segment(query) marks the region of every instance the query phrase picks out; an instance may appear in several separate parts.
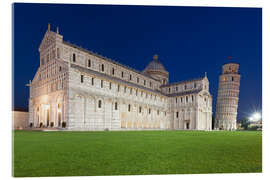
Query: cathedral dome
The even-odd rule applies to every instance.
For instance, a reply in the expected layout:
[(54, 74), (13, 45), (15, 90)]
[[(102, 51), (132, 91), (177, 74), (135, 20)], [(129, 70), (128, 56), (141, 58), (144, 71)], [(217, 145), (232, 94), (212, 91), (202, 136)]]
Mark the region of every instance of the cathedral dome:
[(168, 70), (167, 72), (165, 68), (162, 64), (158, 59), (158, 55), (156, 53), (153, 57), (153, 59), (146, 67), (143, 71), (143, 73), (148, 75), (155, 79), (160, 81), (161, 82), (163, 83), (161, 84), (167, 84), (168, 82), (168, 77), (169, 75)]
[(154, 71), (162, 71), (166, 73), (167, 73), (166, 69), (165, 68), (162, 64), (158, 59), (158, 55), (156, 54), (155, 54), (152, 61), (149, 63), (143, 71), (143, 72)]

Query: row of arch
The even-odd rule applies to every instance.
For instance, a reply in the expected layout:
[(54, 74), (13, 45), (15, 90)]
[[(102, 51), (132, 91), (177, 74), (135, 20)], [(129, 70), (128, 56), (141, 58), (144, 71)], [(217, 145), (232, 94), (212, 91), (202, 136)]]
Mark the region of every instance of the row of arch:
[[(71, 120), (72, 123), (71, 126), (79, 126), (83, 128), (105, 129), (106, 128), (112, 129), (129, 128), (160, 128), (165, 126), (160, 124), (165, 122), (165, 118), (167, 114), (164, 109), (153, 106), (131, 102), (120, 99), (98, 97), (98, 96), (85, 96), (77, 94), (73, 99), (71, 108), (74, 115)], [(80, 120), (83, 119), (83, 121)]]
[(96, 87), (95, 85), (98, 79), (99, 83), (98, 88), (109, 90), (113, 92), (121, 93), (130, 95), (134, 95), (137, 97), (139, 97), (149, 99), (158, 102), (162, 102), (163, 104), (166, 100), (166, 98), (154, 93), (147, 92), (142, 90), (139, 89), (141, 88), (134, 88), (126, 86), (121, 84), (108, 81), (105, 80), (92, 77), (87, 74), (80, 74), (80, 85), (81, 85), (85, 86), (89, 84), (90, 85)]
[(57, 58), (59, 59), (60, 57), (60, 49), (58, 48), (55, 49), (54, 46), (53, 48), (49, 48), (51, 49), (47, 51), (49, 52), (42, 52), (40, 60), (40, 64), (41, 66), (44, 65), (54, 59)]
[(54, 99), (53, 97), (49, 97), (45, 100), (44, 101), (45, 97), (38, 99), (30, 103), (30, 109), (32, 113), (30, 113), (30, 123), (35, 127), (54, 127), (52, 128), (58, 127), (62, 127), (64, 121), (66, 124), (65, 117), (65, 101), (63, 95), (59, 95)]

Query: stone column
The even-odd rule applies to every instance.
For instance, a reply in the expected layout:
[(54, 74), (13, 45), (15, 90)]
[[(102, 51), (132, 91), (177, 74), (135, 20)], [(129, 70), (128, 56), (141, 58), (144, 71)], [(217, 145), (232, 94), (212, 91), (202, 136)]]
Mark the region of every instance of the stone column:
[(199, 114), (199, 110), (197, 106), (195, 109), (195, 114), (196, 118), (195, 123), (196, 121), (195, 128), (196, 130), (200, 129), (198, 128)]
[(84, 99), (83, 104), (84, 102), (83, 106), (84, 110), (83, 108), (83, 129), (87, 128), (85, 127), (86, 123), (86, 97), (84, 97)]

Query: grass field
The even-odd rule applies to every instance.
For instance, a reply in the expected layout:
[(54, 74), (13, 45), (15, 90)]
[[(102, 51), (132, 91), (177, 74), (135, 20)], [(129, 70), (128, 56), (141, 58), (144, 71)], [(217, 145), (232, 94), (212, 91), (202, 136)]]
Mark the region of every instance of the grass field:
[(13, 161), (15, 177), (43, 176), (76, 176), (109, 175), (170, 174), (211, 173), (227, 173), (262, 172), (262, 133), (253, 131), (243, 132), (238, 131), (232, 132), (227, 132), (223, 131), (217, 132), (187, 131), (139, 131), (97, 132), (49, 132), (27, 131), (14, 131), (14, 157)]

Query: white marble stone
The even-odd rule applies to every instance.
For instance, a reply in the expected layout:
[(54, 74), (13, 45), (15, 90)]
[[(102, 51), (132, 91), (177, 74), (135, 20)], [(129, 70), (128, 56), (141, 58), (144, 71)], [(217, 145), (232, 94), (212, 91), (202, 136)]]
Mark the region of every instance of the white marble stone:
[(125, 130), (166, 129), (174, 129), (211, 130), (212, 124), (212, 97), (209, 92), (209, 82), (206, 76), (193, 80), (169, 84), (169, 74), (161, 63), (156, 55), (146, 68), (141, 72), (133, 69), (121, 64), (69, 43), (63, 40), (63, 36), (48, 29), (44, 36), (39, 49), (40, 55), (40, 65), (30, 85), (29, 112), (29, 123), (32, 122), (35, 127), (44, 126), (62, 127), (63, 121), (66, 125), (66, 130)]
[(239, 98), (240, 78), (240, 74), (238, 73), (239, 65), (240, 64), (232, 63), (228, 63), (222, 66), (223, 71), (219, 78), (219, 82), (218, 95), (216, 109), (215, 125), (215, 129), (226, 130), (236, 130), (236, 123), (238, 104)]

